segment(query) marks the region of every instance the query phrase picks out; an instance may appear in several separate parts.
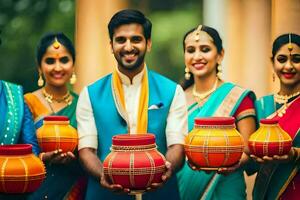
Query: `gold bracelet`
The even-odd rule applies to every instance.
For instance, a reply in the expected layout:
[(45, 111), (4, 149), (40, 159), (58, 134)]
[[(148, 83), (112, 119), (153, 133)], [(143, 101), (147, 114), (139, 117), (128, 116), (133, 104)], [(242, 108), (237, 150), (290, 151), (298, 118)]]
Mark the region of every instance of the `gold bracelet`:
[(39, 157), (42, 162), (43, 160), (43, 158), (45, 154), (45, 152), (43, 152), (39, 154)]

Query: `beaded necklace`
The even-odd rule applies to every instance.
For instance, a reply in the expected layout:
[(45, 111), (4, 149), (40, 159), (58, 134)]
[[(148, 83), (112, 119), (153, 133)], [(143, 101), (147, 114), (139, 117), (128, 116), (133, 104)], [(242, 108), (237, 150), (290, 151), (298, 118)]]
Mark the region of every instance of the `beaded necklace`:
[(274, 98), (275, 102), (279, 104), (283, 104), (282, 108), (281, 108), (278, 110), (277, 111), (279, 117), (281, 117), (286, 113), (287, 105), (288, 101), (293, 98), (299, 95), (300, 93), (300, 91), (296, 92), (290, 95), (283, 95), (277, 94), (279, 93), (274, 94)]

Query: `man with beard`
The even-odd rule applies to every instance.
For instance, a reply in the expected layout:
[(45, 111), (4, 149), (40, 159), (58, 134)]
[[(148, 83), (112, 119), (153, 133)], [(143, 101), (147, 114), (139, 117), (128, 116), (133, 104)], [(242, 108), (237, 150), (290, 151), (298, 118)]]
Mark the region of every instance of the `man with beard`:
[(144, 60), (146, 53), (150, 51), (151, 47), (151, 32), (152, 24), (140, 11), (127, 9), (118, 12), (113, 16), (108, 25), (111, 48), (116, 60), (118, 64), (113, 73), (106, 76), (85, 88), (80, 95), (77, 107), (77, 114), (79, 141), (78, 147), (80, 160), (90, 174), (86, 195), (86, 199), (132, 199), (132, 197), (127, 195), (119, 195), (115, 193), (127, 194), (131, 191), (127, 188), (123, 188), (121, 185), (113, 184), (104, 177), (102, 166), (103, 161), (110, 151), (112, 137), (116, 134), (123, 133), (137, 134), (138, 133), (154, 133), (156, 137), (156, 141), (159, 151), (165, 155), (166, 159), (166, 167), (167, 171), (163, 174), (161, 183), (153, 183), (147, 190), (152, 190), (144, 195), (144, 199), (164, 199), (168, 197), (171, 199), (179, 199), (177, 184), (175, 173), (182, 165), (184, 158), (184, 152), (183, 148), (184, 136), (187, 132), (187, 112), (185, 98), (182, 88), (178, 85), (170, 80), (148, 69)]

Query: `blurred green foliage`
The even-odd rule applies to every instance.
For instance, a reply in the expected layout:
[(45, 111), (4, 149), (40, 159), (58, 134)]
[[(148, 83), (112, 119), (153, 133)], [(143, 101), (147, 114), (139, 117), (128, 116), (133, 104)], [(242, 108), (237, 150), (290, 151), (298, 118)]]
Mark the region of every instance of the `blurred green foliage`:
[(38, 80), (37, 66), (35, 62), (35, 48), (41, 36), (49, 31), (61, 31), (68, 35), (73, 40), (75, 21), (75, 2), (71, 0), (0, 0), (0, 26), (2, 43), (0, 47), (0, 79), (17, 83), (23, 85), (25, 92), (37, 89), (37, 78)]
[(151, 21), (153, 26), (152, 31), (152, 49), (147, 58), (146, 58), (148, 66), (158, 72), (168, 77), (177, 82), (184, 78), (184, 72), (183, 41), (183, 37), (186, 32), (202, 23), (202, 10), (203, 0), (163, 0), (165, 1), (157, 0), (131, 0), (131, 6), (138, 9), (142, 10)]
[[(38, 77), (37, 68), (35, 61), (35, 48), (41, 36), (49, 31), (63, 31), (69, 38), (73, 40), (75, 27), (75, 0), (0, 0), (0, 36), (1, 40), (0, 53), (0, 79), (17, 83), (23, 85), (25, 92), (36, 90)], [(185, 32), (202, 22), (202, 1), (196, 0), (129, 0), (129, 7), (138, 9), (142, 11), (149, 17), (153, 24), (153, 28), (152, 39), (153, 43), (152, 50), (146, 59), (149, 67), (163, 74), (176, 81), (183, 77), (184, 73), (184, 67), (182, 43), (182, 39)]]

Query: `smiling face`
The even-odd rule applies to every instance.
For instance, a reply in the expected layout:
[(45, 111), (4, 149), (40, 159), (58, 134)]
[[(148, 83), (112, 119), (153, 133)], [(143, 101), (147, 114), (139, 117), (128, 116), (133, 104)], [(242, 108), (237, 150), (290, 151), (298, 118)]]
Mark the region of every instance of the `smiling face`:
[(186, 38), (185, 41), (185, 50), (184, 55), (185, 63), (186, 67), (188, 67), (191, 73), (196, 77), (202, 78), (200, 77), (216, 76), (216, 71), (217, 65), (220, 64), (223, 58), (223, 51), (219, 54), (215, 45), (212, 40), (212, 39), (208, 34), (201, 30), (201, 34), (199, 39), (195, 39), (195, 35), (194, 32), (190, 33)]
[(39, 69), (42, 73), (46, 81), (46, 85), (48, 85), (54, 87), (65, 87), (67, 83), (72, 75), (73, 71), (73, 60), (71, 55), (67, 49), (62, 45), (61, 44), (59, 48), (55, 48), (53, 44), (47, 48), (47, 49), (45, 53), (42, 58), (40, 67)]
[(151, 48), (151, 40), (146, 41), (143, 32), (143, 27), (139, 24), (134, 23), (122, 25), (118, 27), (114, 30), (113, 40), (111, 42), (111, 46), (114, 56), (118, 63), (118, 69), (125, 74), (130, 74), (139, 72), (143, 69), (144, 63), (144, 58), (147, 50), (149, 51)]
[(300, 87), (300, 48), (297, 44), (292, 43), (293, 48), (291, 52), (288, 49), (288, 44), (283, 45), (277, 52), (274, 57), (273, 63), (273, 67), (275, 72), (280, 80), (281, 85), (285, 87)]

